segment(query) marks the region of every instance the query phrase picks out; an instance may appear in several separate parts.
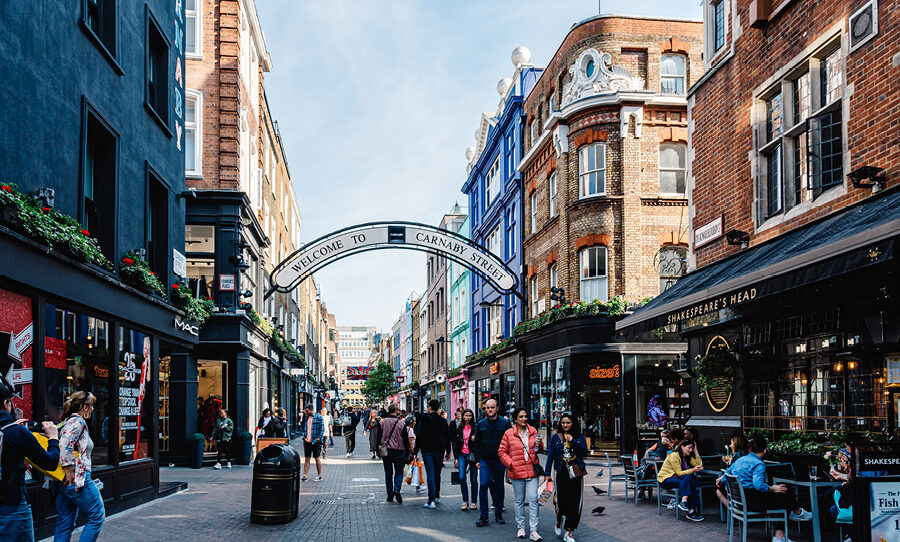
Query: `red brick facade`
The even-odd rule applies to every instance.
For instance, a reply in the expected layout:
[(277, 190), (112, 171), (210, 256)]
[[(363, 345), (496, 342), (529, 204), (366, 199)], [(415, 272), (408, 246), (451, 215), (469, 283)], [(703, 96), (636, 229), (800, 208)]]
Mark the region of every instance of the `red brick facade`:
[[(707, 40), (707, 62), (711, 65), (701, 82), (690, 91), (690, 115), (692, 155), (689, 184), (693, 228), (705, 225), (724, 212), (724, 232), (735, 229), (749, 233), (751, 247), (872, 196), (871, 188), (855, 188), (846, 175), (865, 164), (885, 169), (886, 186), (896, 185), (900, 163), (900, 2), (893, 0), (876, 1), (878, 30), (874, 37), (850, 52), (849, 16), (869, 2), (828, 0), (812, 3), (787, 0), (738, 0), (727, 3), (725, 45), (712, 54)], [(842, 174), (836, 185), (822, 191), (801, 195), (808, 200), (797, 200), (786, 184), (784, 211), (772, 213), (762, 204), (768, 200), (761, 192), (769, 178), (764, 142), (767, 132), (765, 100), (780, 88), (785, 105), (785, 134), (802, 127), (791, 118), (793, 103), (789, 104), (799, 76), (808, 70), (812, 78), (821, 78), (821, 56), (838, 46), (840, 50), (840, 103), (834, 104), (841, 112)], [(694, 250), (695, 266), (701, 267), (742, 250), (721, 239)], [(792, 173), (793, 154), (784, 153), (784, 181), (802, 187), (805, 176)], [(714, 25), (711, 16), (712, 4), (706, 6), (706, 37), (712, 36)], [(825, 100), (820, 97), (820, 105), (813, 102), (810, 117)], [(821, 92), (814, 83), (810, 93)]]
[[(550, 306), (550, 266), (556, 265), (559, 287), (564, 288), (568, 301), (580, 299), (579, 250), (594, 246), (606, 246), (608, 299), (618, 295), (634, 300), (659, 293), (660, 282), (654, 259), (661, 247), (683, 238), (689, 221), (686, 197), (660, 194), (659, 153), (661, 142), (687, 143), (687, 108), (685, 95), (661, 95), (660, 70), (661, 54), (670, 53), (685, 55), (685, 88), (699, 79), (701, 72), (702, 29), (700, 22), (628, 17), (602, 16), (584, 21), (570, 31), (524, 104), (527, 117), (523, 160), (520, 166), (525, 187), (524, 264), (537, 278), (537, 299), (541, 300), (529, 312)], [(560, 106), (566, 84), (570, 82), (569, 68), (589, 47), (611, 55), (611, 64), (625, 69), (644, 80), (643, 90), (589, 96)], [(579, 182), (579, 148), (602, 141), (606, 144), (606, 194), (582, 197)], [(550, 177), (555, 174), (557, 179), (556, 216), (550, 217)], [(536, 229), (532, 229), (532, 197), (536, 198)], [(538, 122), (532, 142), (531, 122)]]

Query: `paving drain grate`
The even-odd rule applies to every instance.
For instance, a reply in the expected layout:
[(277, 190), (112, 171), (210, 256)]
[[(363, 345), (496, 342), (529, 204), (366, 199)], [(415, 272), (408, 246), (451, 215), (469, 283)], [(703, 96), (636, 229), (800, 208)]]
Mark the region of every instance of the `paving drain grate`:
[(332, 499), (326, 500), (319, 499), (311, 501), (311, 504), (336, 504), (339, 502), (336, 500)]

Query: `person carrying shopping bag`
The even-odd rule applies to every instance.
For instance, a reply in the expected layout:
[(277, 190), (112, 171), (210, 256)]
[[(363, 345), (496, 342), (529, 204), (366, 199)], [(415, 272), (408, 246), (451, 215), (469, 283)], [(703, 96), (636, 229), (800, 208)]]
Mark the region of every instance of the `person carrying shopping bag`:
[(61, 483), (55, 483), (60, 486), (56, 499), (57, 520), (54, 538), (54, 542), (68, 542), (71, 538), (79, 511), (85, 516), (86, 522), (79, 538), (80, 542), (93, 542), (97, 540), (105, 518), (105, 507), (100, 491), (102, 484), (91, 479), (91, 456), (94, 445), (90, 436), (86, 420), (90, 419), (97, 398), (92, 394), (84, 391), (76, 391), (64, 402), (62, 417), (64, 421), (59, 436), (60, 462), (65, 472), (65, 477)]
[(518, 528), (517, 538), (526, 538), (525, 509), (525, 500), (528, 498), (530, 538), (532, 542), (542, 541), (542, 536), (537, 532), (539, 516), (539, 491), (540, 481), (543, 471), (537, 453), (544, 447), (536, 428), (528, 424), (528, 415), (526, 409), (518, 408), (513, 413), (514, 426), (504, 433), (498, 452), (500, 460), (506, 468), (514, 491), (515, 501), (515, 515)]
[(552, 470), (556, 471), (555, 484), (556, 492), (555, 507), (557, 522), (554, 530), (558, 536), (563, 534), (561, 529), (565, 529), (564, 542), (574, 542), (573, 534), (579, 523), (582, 511), (585, 468), (584, 458), (588, 452), (586, 441), (580, 430), (580, 426), (570, 414), (563, 414), (559, 420), (556, 433), (550, 438), (546, 465), (545, 482), (550, 482)]

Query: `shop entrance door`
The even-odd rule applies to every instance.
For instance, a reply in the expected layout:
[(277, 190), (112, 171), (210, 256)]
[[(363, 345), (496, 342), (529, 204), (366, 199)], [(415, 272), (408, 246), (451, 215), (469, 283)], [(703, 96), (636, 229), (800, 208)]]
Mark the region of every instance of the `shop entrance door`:
[(588, 442), (589, 450), (593, 452), (618, 452), (621, 435), (621, 412), (620, 389), (618, 384), (586, 384), (584, 392), (585, 424), (584, 432)]
[[(198, 430), (207, 437), (206, 452), (215, 452), (215, 442), (211, 438), (213, 430), (221, 408), (228, 408), (226, 398), (223, 392), (227, 376), (226, 371), (227, 364), (223, 361), (209, 360), (198, 360)], [(233, 413), (229, 411), (229, 416), (233, 417)]]

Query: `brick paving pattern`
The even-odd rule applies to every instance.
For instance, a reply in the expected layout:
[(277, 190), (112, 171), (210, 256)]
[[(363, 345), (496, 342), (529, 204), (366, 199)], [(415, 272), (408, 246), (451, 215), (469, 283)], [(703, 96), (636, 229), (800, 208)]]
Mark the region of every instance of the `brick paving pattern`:
[[(436, 510), (423, 509), (425, 497), (404, 484), (404, 504), (382, 503), (384, 496), (383, 468), (380, 461), (371, 460), (366, 446), (358, 447), (355, 457), (345, 458), (343, 439), (337, 439), (325, 463), (325, 476), (323, 482), (312, 482), (316, 467), (311, 468), (309, 480), (301, 484), (300, 516), (290, 523), (270, 526), (251, 524), (249, 520), (252, 467), (236, 466), (230, 470), (162, 468), (162, 481), (188, 481), (188, 490), (106, 518), (100, 541), (169, 542), (211, 542), (337, 540), (348, 542), (386, 541), (432, 541), (436, 542), (498, 540), (516, 540), (512, 488), (506, 487), (506, 525), (475, 528), (478, 511), (460, 512), (460, 490), (450, 484), (449, 469), (444, 471), (441, 503)], [(724, 525), (718, 519), (718, 508), (707, 497), (706, 522), (675, 521), (673, 511), (665, 510), (657, 517), (655, 503), (642, 502), (637, 506), (624, 502), (622, 483), (613, 484), (613, 499), (595, 495), (589, 484), (607, 489), (606, 476), (595, 478), (598, 468), (589, 465), (582, 522), (575, 534), (579, 542), (626, 542), (664, 539), (668, 542), (720, 542), (728, 538)], [(555, 518), (552, 507), (542, 506), (539, 531), (546, 541), (558, 540), (553, 531)], [(753, 525), (750, 540), (756, 542), (768, 540), (762, 527)], [(809, 524), (803, 526), (804, 536), (798, 536), (795, 524), (791, 524), (791, 538), (797, 542), (809, 539)], [(605, 505), (606, 510), (602, 516), (591, 516), (591, 509)], [(825, 541), (837, 540), (837, 534), (825, 533)], [(366, 444), (359, 434), (356, 442)]]

